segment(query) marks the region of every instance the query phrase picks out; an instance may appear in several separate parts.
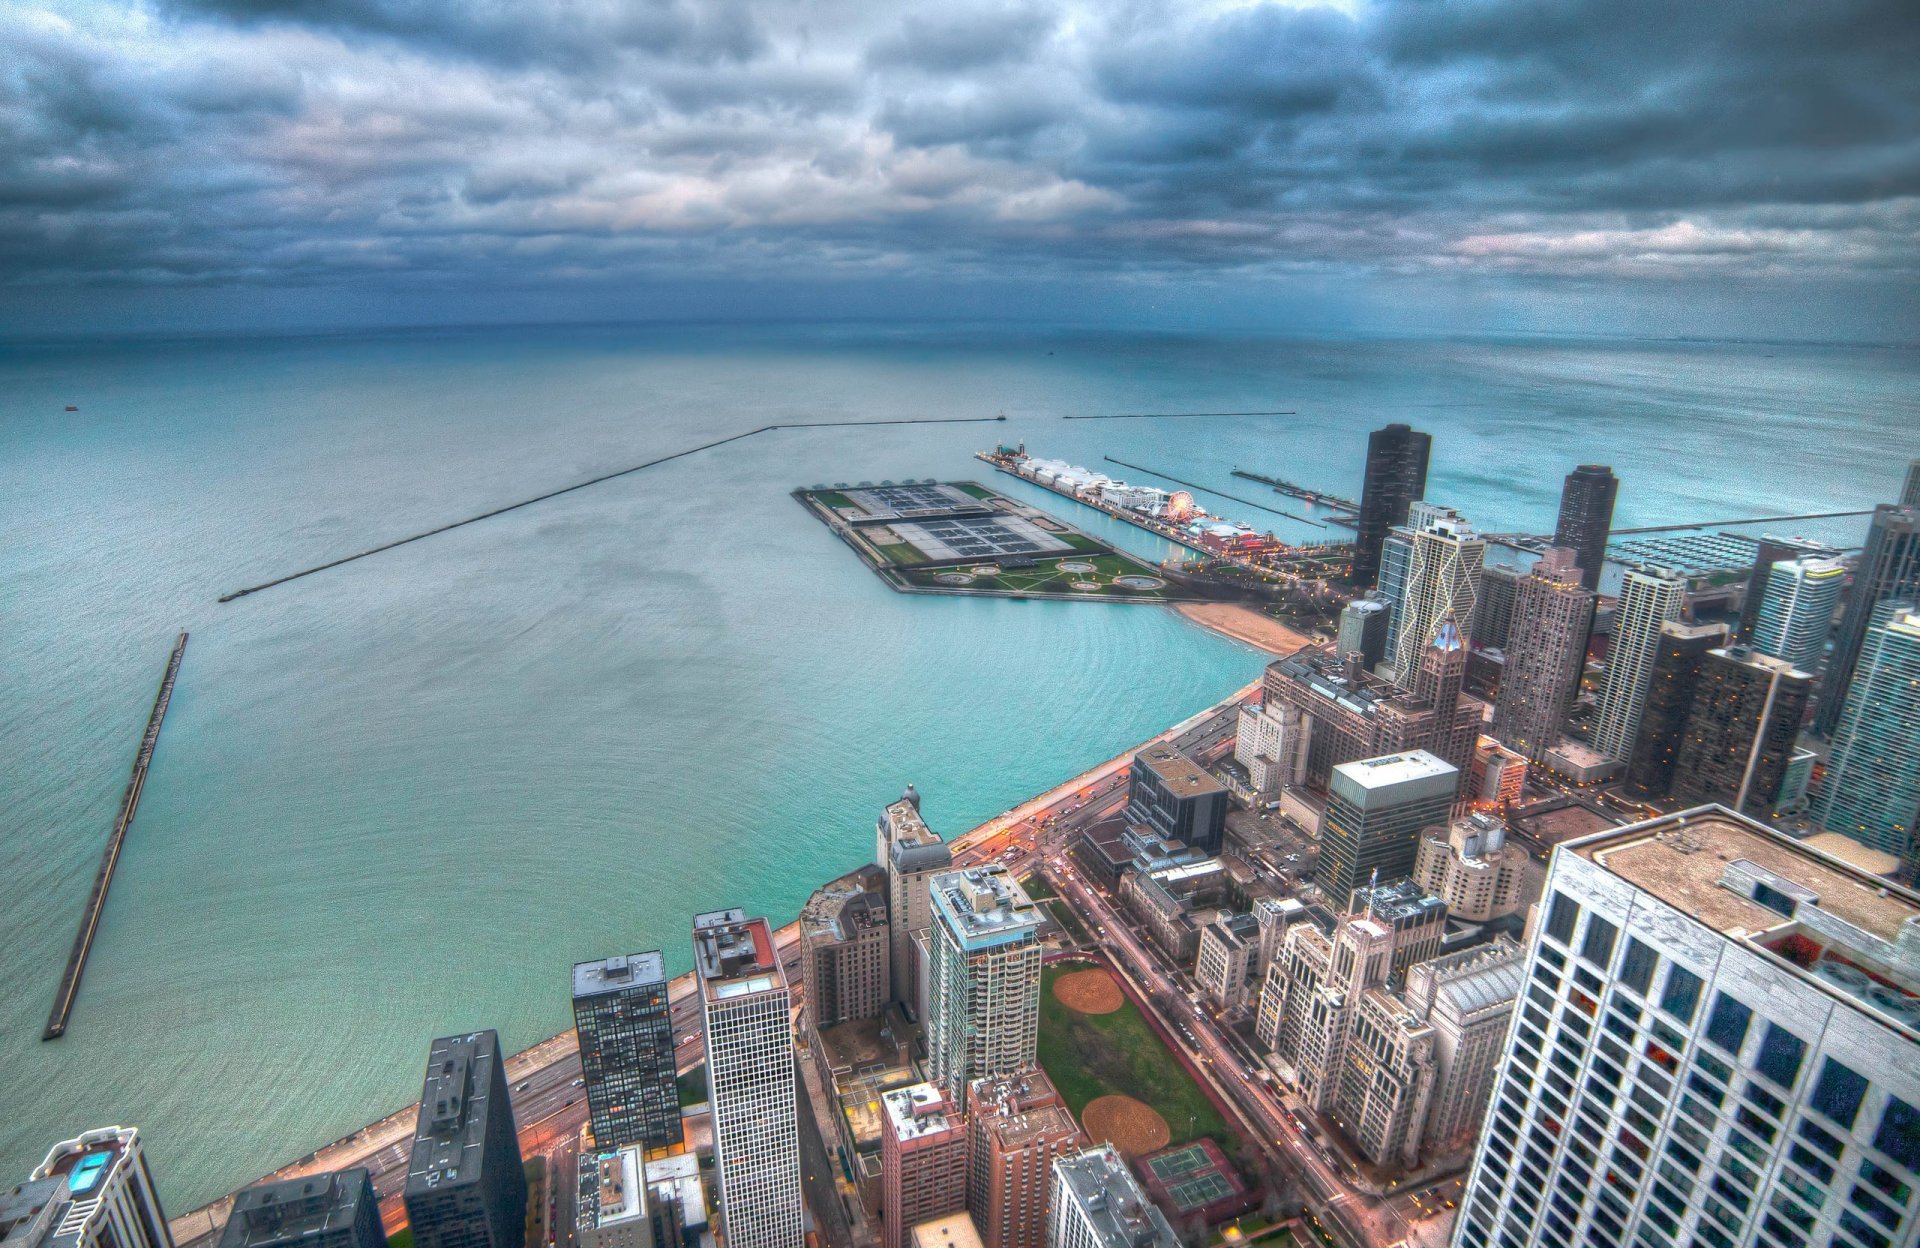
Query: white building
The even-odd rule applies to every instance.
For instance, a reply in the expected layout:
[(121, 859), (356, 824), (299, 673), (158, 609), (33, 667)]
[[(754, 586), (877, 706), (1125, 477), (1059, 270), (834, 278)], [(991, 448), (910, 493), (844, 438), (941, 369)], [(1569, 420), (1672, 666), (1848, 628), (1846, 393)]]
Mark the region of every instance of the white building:
[(952, 867), (951, 851), (921, 818), (919, 795), (910, 784), (901, 798), (884, 809), (876, 826), (876, 861), (887, 873), (889, 949), (888, 957), (892, 996), (917, 1020), (924, 1016), (925, 986), (925, 963), (919, 952), (930, 922), (929, 881)]
[(1621, 762), (1629, 758), (1637, 736), (1663, 625), (1680, 617), (1686, 581), (1666, 572), (1633, 570), (1624, 575), (1608, 654), (1606, 678), (1599, 698), (1592, 740), (1595, 748), (1606, 757)]
[(1432, 827), (1423, 833), (1412, 875), (1417, 885), (1444, 901), (1451, 916), (1470, 922), (1485, 922), (1518, 912), (1523, 903), (1524, 872), (1530, 857), (1522, 847), (1507, 844), (1505, 820), (1489, 813), (1475, 811), (1444, 830)]
[(1567, 842), (1553, 855), (1546, 897), (1528, 947), (1526, 996), (1513, 1024), (1456, 1230), (1455, 1248), (1553, 1248), (1572, 1244), (1768, 1248), (1896, 1248), (1920, 1237), (1920, 897), (1721, 807), (1708, 806)]
[(798, 1126), (790, 992), (768, 922), (735, 909), (696, 915), (693, 927), (694, 962), (702, 997), (708, 1084), (723, 1230), (728, 1248), (802, 1248), (804, 1237), (798, 1150)]
[(174, 1248), (169, 1227), (136, 1129), (115, 1126), (93, 1130), (55, 1145), (25, 1183), (9, 1191), (0, 1191), (0, 1238), (8, 1248)]
[(1162, 1212), (1146, 1199), (1120, 1154), (1110, 1145), (1102, 1145), (1075, 1155), (1059, 1157), (1054, 1161), (1048, 1248), (1177, 1248), (1180, 1242)]
[(971, 1080), (1011, 1073), (1036, 1061), (1042, 963), (1041, 912), (1003, 866), (991, 865), (940, 874), (931, 883), (932, 913), (927, 1023), (928, 1077), (949, 1090), (960, 1110)]
[(632, 1145), (606, 1153), (584, 1152), (580, 1154), (576, 1233), (577, 1248), (655, 1248), (652, 1219), (648, 1206), (643, 1145)]
[(1201, 926), (1194, 975), (1197, 984), (1220, 1009), (1232, 1009), (1246, 1004), (1256, 980), (1260, 934), (1259, 922), (1253, 914), (1220, 914), (1211, 922)]
[(1450, 613), (1457, 626), (1469, 628), (1474, 617), (1487, 544), (1466, 520), (1451, 510), (1415, 503), (1405, 530), (1395, 530), (1395, 537), (1406, 543), (1404, 572), (1396, 567), (1393, 586), (1382, 586), (1391, 604), (1388, 648), (1385, 663), (1407, 685), (1419, 669), (1423, 653), (1443, 621)]
[(1773, 562), (1759, 605), (1751, 645), (1763, 653), (1786, 661), (1804, 672), (1816, 672), (1822, 659), (1846, 578), (1846, 567), (1840, 559), (1811, 557)]
[(1254, 793), (1264, 797), (1279, 793), (1283, 788), (1303, 784), (1306, 774), (1312, 721), (1301, 706), (1271, 698), (1263, 705), (1241, 707), (1236, 722), (1235, 760), (1247, 770)]

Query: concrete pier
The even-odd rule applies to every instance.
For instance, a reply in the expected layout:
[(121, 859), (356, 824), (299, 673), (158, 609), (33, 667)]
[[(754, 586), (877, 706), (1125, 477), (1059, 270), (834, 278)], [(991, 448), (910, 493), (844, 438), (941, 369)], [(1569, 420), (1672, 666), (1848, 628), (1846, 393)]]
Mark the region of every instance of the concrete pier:
[(188, 633), (182, 630), (173, 647), (106, 846), (42, 1037), (43, 1041), (55, 1039), (64, 1034), (93, 943), (127, 831), (134, 818), (188, 640)]

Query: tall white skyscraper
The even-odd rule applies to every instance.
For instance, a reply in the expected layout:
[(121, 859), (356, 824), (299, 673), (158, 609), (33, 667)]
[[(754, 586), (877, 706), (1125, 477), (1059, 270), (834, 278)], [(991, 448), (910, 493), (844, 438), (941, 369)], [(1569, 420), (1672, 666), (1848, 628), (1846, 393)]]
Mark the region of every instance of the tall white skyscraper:
[(1565, 843), (1555, 853), (1527, 958), (1527, 987), (1510, 1033), (1456, 1229), (1454, 1248), (1689, 1248), (1897, 1248), (1920, 1235), (1920, 896), (1721, 807), (1710, 805)]
[(697, 915), (693, 924), (694, 961), (702, 996), (709, 1093), (723, 1225), (728, 1248), (801, 1248), (804, 1240), (790, 993), (768, 923), (737, 908)]
[(919, 951), (930, 924), (928, 885), (933, 876), (951, 869), (951, 851), (921, 818), (919, 795), (910, 784), (901, 798), (884, 809), (877, 824), (876, 862), (886, 871), (889, 921), (889, 967), (892, 995), (916, 1020), (920, 1017), (925, 997), (924, 972)]
[(1419, 527), (1411, 526), (1411, 545), (1404, 589), (1393, 607), (1389, 625), (1390, 649), (1387, 659), (1401, 684), (1410, 685), (1425, 649), (1448, 614), (1464, 630), (1473, 621), (1487, 545), (1464, 519), (1452, 514), (1424, 517)]
[(1916, 836), (1920, 834), (1920, 604), (1907, 600), (1881, 603), (1866, 633), (1833, 739), (1824, 779), (1814, 809), (1815, 819), (1826, 828), (1902, 858), (1920, 857)]
[(927, 1027), (928, 1073), (962, 1109), (968, 1084), (975, 1079), (1011, 1073), (1036, 1061), (1042, 958), (1038, 937), (1043, 916), (1005, 868), (995, 865), (951, 872), (935, 877), (931, 885), (932, 910), (931, 957)]
[(1625, 575), (1617, 606), (1605, 680), (1599, 700), (1593, 738), (1594, 747), (1607, 757), (1624, 762), (1632, 754), (1653, 670), (1663, 624), (1680, 616), (1685, 588), (1684, 580), (1665, 572), (1633, 570)]
[(93, 1130), (55, 1145), (25, 1183), (9, 1191), (0, 1189), (0, 1238), (10, 1248), (174, 1248), (168, 1224), (136, 1130), (117, 1126)]
[(1145, 1197), (1120, 1154), (1108, 1143), (1074, 1155), (1058, 1157), (1053, 1162), (1048, 1248), (1176, 1248), (1180, 1241), (1162, 1212)]
[(1772, 566), (1762, 595), (1751, 643), (1760, 652), (1782, 659), (1805, 672), (1815, 672), (1824, 652), (1846, 577), (1846, 568), (1838, 559), (1807, 558), (1776, 561)]

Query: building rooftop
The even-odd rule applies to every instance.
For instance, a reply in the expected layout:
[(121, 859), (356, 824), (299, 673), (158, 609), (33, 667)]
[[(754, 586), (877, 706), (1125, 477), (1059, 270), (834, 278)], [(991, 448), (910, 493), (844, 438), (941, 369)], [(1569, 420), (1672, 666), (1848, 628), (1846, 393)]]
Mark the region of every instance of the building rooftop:
[(698, 1155), (691, 1150), (648, 1162), (644, 1168), (644, 1178), (654, 1204), (660, 1205), (671, 1199), (678, 1203), (682, 1226), (689, 1231), (703, 1230), (708, 1222), (705, 1198), (700, 1176)]
[(495, 1107), (490, 1101), (495, 1064), (501, 1060), (496, 1032), (489, 1030), (465, 1035), (440, 1038), (432, 1041), (406, 1183), (408, 1193), (478, 1181), (481, 1174), (488, 1117)]
[(663, 955), (658, 951), (647, 951), (576, 964), (573, 969), (573, 997), (579, 999), (619, 992), (632, 988), (653, 985), (665, 986), (667, 978)]
[(1901, 861), (1897, 856), (1873, 848), (1840, 833), (1823, 831), (1804, 838), (1804, 844), (1859, 869), (1878, 876), (1890, 876), (1900, 869)]
[(245, 1188), (236, 1196), (229, 1220), (218, 1242), (222, 1248), (251, 1248), (296, 1242), (304, 1236), (353, 1226), (359, 1214), (361, 1199), (371, 1199), (368, 1172), (360, 1167), (332, 1173), (323, 1173)]
[(1501, 937), (1488, 944), (1441, 956), (1417, 965), (1409, 971), (1409, 996), (1415, 995), (1414, 976), (1431, 976), (1434, 994), (1450, 1001), (1458, 1015), (1467, 1016), (1486, 1009), (1504, 1006), (1517, 998), (1525, 983), (1525, 952), (1510, 940)]
[(1811, 675), (1794, 667), (1792, 663), (1744, 645), (1719, 647), (1708, 652), (1712, 655), (1770, 673), (1777, 672), (1784, 677), (1811, 680)]
[(1232, 913), (1220, 915), (1209, 927), (1217, 938), (1231, 947), (1242, 947), (1257, 943), (1259, 932), (1258, 919), (1251, 913)]
[(1342, 764), (1334, 768), (1336, 774), (1345, 776), (1350, 783), (1362, 789), (1371, 791), (1436, 777), (1457, 775), (1456, 769), (1438, 757), (1424, 750), (1415, 750)]
[(918, 796), (910, 790), (908, 795), (885, 808), (880, 818), (890, 861), (895, 869), (901, 871), (923, 871), (943, 868), (951, 865), (951, 851), (924, 821), (920, 813)]
[(761, 992), (785, 989), (785, 979), (769, 925), (764, 918), (747, 918), (743, 910), (736, 908), (697, 915), (693, 922), (694, 965), (706, 1000), (725, 1000)]
[(1720, 806), (1707, 806), (1596, 834), (1564, 847), (1726, 937), (1777, 958), (1856, 1007), (1874, 1010), (1920, 1036), (1920, 895)]
[(1097, 1242), (1104, 1248), (1175, 1248), (1179, 1241), (1162, 1212), (1146, 1200), (1121, 1155), (1110, 1145), (1102, 1145), (1070, 1157), (1057, 1158), (1053, 1170), (1063, 1187), (1086, 1214)]
[(982, 1241), (969, 1213), (960, 1212), (918, 1224), (911, 1229), (908, 1248), (982, 1248)]
[(581, 1233), (609, 1227), (649, 1216), (643, 1146), (635, 1145), (604, 1153), (584, 1153), (580, 1156), (576, 1224)]
[(922, 1083), (885, 1092), (881, 1098), (883, 1111), (893, 1135), (904, 1142), (942, 1133), (962, 1125), (965, 1120), (953, 1108), (940, 1088), (930, 1083)]
[(991, 865), (935, 875), (930, 883), (932, 902), (951, 930), (969, 951), (1009, 943), (1037, 934), (1045, 917), (1009, 872), (1003, 866)]
[(1225, 786), (1209, 772), (1194, 761), (1167, 744), (1157, 744), (1135, 754), (1134, 765), (1143, 767), (1154, 774), (1176, 796), (1195, 796), (1225, 791)]

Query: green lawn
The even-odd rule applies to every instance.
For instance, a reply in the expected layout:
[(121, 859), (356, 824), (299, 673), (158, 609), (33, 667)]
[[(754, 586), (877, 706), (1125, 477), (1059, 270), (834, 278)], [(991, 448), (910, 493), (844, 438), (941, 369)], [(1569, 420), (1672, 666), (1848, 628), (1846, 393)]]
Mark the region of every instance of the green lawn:
[(1062, 532), (1055, 535), (1076, 549), (1085, 551), (1105, 549), (1103, 544), (1091, 538), (1081, 534), (1072, 532)]
[(851, 500), (843, 494), (835, 491), (823, 491), (812, 496), (822, 504), (830, 508), (847, 508), (855, 506)]
[(966, 482), (955, 482), (955, 487), (974, 498), (981, 499), (990, 499), (996, 496), (994, 492), (974, 483)]
[(882, 544), (869, 541), (869, 545), (897, 565), (909, 566), (926, 562), (927, 557), (915, 547), (906, 543)]
[(1076, 1116), (1096, 1097), (1112, 1094), (1130, 1095), (1154, 1108), (1168, 1122), (1173, 1145), (1210, 1135), (1231, 1157), (1239, 1153), (1240, 1141), (1175, 1056), (1162, 1044), (1131, 1001), (1112, 1014), (1087, 1016), (1069, 1009), (1055, 998), (1050, 988), (1059, 975), (1083, 968), (1069, 965), (1044, 969), (1038, 1053), (1040, 1063)]
[(702, 1103), (708, 1100), (708, 1088), (704, 1069), (702, 1065), (685, 1074), (678, 1077), (677, 1084), (679, 1103), (682, 1107)]
[(1062, 899), (1055, 899), (1045, 903), (1049, 911), (1060, 925), (1077, 944), (1083, 945), (1089, 943), (1088, 933), (1069, 905)]
[(1031, 899), (1038, 901), (1052, 898), (1057, 895), (1050, 887), (1044, 877), (1036, 872), (1027, 876), (1019, 881), (1022, 887)]
[(388, 1238), (389, 1248), (412, 1248), (413, 1240), (413, 1233), (410, 1225), (404, 1227)]
[[(1177, 599), (1183, 597), (1178, 588), (1169, 583), (1158, 589), (1140, 589), (1114, 585), (1113, 578), (1123, 575), (1146, 575), (1161, 579), (1153, 568), (1120, 554), (1107, 551), (1101, 553), (1048, 556), (1030, 568), (1004, 568), (995, 576), (979, 576), (969, 585), (958, 588), (983, 591), (992, 590), (1054, 594), (1066, 597), (1092, 597), (1103, 595), (1153, 599)], [(937, 577), (943, 573), (967, 570), (967, 565), (957, 567), (902, 569), (906, 578), (911, 584), (939, 587)], [(1093, 573), (1063, 572), (1057, 565), (1063, 561), (1091, 564)], [(1075, 590), (1072, 581), (1089, 580), (1100, 585), (1099, 590)], [(883, 546), (882, 551), (890, 552), (895, 548)]]

